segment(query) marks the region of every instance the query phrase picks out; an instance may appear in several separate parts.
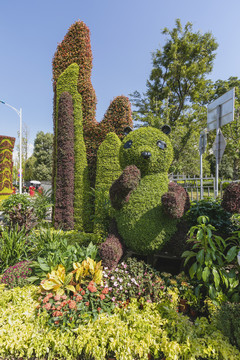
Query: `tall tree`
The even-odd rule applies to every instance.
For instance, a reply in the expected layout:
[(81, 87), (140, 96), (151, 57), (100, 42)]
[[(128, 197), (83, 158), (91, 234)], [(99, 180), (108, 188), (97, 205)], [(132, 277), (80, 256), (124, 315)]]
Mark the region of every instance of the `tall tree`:
[[(210, 101), (212, 101), (216, 99), (231, 89), (235, 87), (235, 108), (234, 121), (228, 124), (221, 127), (221, 129), (226, 140), (226, 147), (220, 166), (220, 176), (227, 178), (231, 178), (235, 180), (240, 178), (240, 80), (236, 77), (231, 77), (227, 80), (218, 80), (212, 84), (212, 90), (211, 94)], [(215, 139), (216, 132), (211, 132), (209, 135), (209, 143), (212, 144)], [(215, 171), (215, 157), (212, 162), (212, 171)]]
[[(215, 55), (215, 51), (218, 45), (212, 34), (208, 32), (203, 34), (193, 31), (190, 21), (183, 28), (179, 19), (177, 19), (175, 27), (171, 30), (165, 28), (162, 33), (168, 37), (162, 49), (157, 49), (152, 56), (153, 68), (147, 83), (147, 91), (142, 95), (137, 91), (130, 95), (132, 103), (136, 108), (133, 115), (135, 121), (143, 122), (152, 126), (161, 128), (162, 124), (169, 124), (172, 128), (171, 136), (174, 148), (174, 161), (170, 170), (173, 172), (189, 173), (189, 170), (194, 171), (198, 171), (198, 139), (200, 131), (206, 126), (206, 105), (213, 94), (212, 83), (205, 77), (211, 72)], [(208, 166), (205, 164), (206, 171), (209, 172)]]
[(53, 140), (53, 135), (50, 133), (46, 133), (46, 134), (42, 131), (41, 131), (37, 133), (36, 138), (34, 142), (34, 147), (33, 156), (37, 159), (34, 163), (33, 177), (37, 180), (41, 180), (40, 181), (44, 180), (48, 181), (51, 180), (52, 174), (52, 162)]
[(218, 45), (212, 34), (208, 32), (204, 34), (192, 31), (192, 24), (188, 21), (183, 30), (180, 19), (176, 19), (176, 26), (171, 30), (165, 28), (161, 33), (167, 35), (168, 39), (162, 49), (157, 49), (152, 55), (153, 68), (147, 83), (147, 92), (142, 97), (138, 91), (131, 95), (133, 103), (137, 107), (138, 120), (148, 121), (145, 114), (149, 112), (157, 116), (164, 117), (168, 114), (168, 118), (171, 125), (175, 125), (181, 116), (184, 116), (188, 112), (193, 113), (193, 119), (199, 111), (198, 106), (195, 110), (193, 106), (206, 104), (209, 95), (206, 89), (208, 82), (205, 76), (212, 71), (214, 57)]

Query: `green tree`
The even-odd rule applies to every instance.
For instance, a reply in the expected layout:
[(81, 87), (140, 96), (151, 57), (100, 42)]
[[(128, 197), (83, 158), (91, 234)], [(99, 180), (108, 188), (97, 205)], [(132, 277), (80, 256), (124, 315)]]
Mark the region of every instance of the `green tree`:
[(137, 109), (137, 115), (135, 112), (135, 119), (149, 122), (148, 114), (150, 113), (166, 122), (166, 119), (173, 126), (177, 126), (178, 120), (189, 115), (185, 120), (190, 121), (197, 118), (202, 111), (199, 107), (207, 103), (209, 95), (208, 82), (206, 77), (212, 70), (215, 51), (218, 46), (212, 34), (208, 32), (204, 34), (192, 31), (192, 24), (188, 21), (183, 30), (180, 20), (176, 19), (176, 27), (171, 30), (165, 28), (161, 34), (169, 36), (162, 49), (157, 49), (152, 56), (153, 67), (147, 85), (147, 92), (142, 96), (136, 91), (131, 95), (133, 103)]
[(32, 154), (32, 156), (28, 158), (25, 164), (25, 180), (28, 181), (33, 180), (34, 177), (33, 176), (34, 169), (36, 161), (36, 159)]
[[(199, 155), (198, 148), (199, 134), (206, 126), (206, 105), (213, 94), (213, 87), (211, 82), (205, 76), (211, 72), (215, 55), (215, 51), (218, 46), (212, 34), (208, 32), (204, 34), (197, 32), (193, 32), (191, 23), (189, 21), (183, 28), (179, 19), (177, 19), (175, 27), (171, 30), (165, 28), (162, 33), (167, 36), (166, 42), (162, 49), (157, 49), (152, 56), (153, 68), (147, 83), (147, 91), (142, 95), (136, 91), (130, 95), (132, 102), (136, 109), (133, 114), (135, 121), (143, 122), (152, 126), (160, 128), (164, 124), (169, 124), (172, 128), (171, 138), (173, 143), (174, 153), (174, 161), (169, 171), (176, 173), (183, 173), (191, 175), (199, 173)], [(205, 160), (204, 164), (205, 174), (210, 172), (208, 161)]]
[[(226, 147), (220, 166), (220, 176), (227, 178), (231, 178), (235, 180), (240, 178), (240, 80), (236, 77), (231, 77), (227, 80), (218, 80), (212, 84), (212, 88), (211, 95), (209, 101), (213, 101), (234, 87), (235, 87), (235, 108), (234, 121), (228, 124), (221, 127), (221, 129), (226, 140)], [(209, 142), (211, 147), (214, 140), (217, 132), (213, 131), (209, 135)], [(212, 161), (212, 171), (215, 171), (215, 157)]]
[(50, 133), (46, 133), (46, 134), (42, 131), (41, 131), (37, 133), (36, 138), (34, 142), (34, 147), (33, 156), (37, 159), (34, 163), (33, 169), (33, 173), (32, 174), (35, 180), (40, 180), (38, 181), (47, 180), (47, 181), (51, 180), (52, 174), (52, 162), (53, 140), (53, 135)]

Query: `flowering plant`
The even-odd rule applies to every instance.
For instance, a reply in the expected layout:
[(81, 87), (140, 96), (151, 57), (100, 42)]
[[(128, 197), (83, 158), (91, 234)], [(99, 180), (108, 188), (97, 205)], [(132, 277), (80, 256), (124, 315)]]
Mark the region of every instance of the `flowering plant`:
[(18, 287), (16, 286), (22, 287), (28, 284), (29, 283), (27, 279), (31, 275), (32, 271), (31, 267), (31, 262), (29, 261), (23, 261), (7, 268), (0, 278), (0, 284), (5, 284), (7, 288), (11, 288)]
[(49, 325), (65, 328), (71, 328), (73, 329), (77, 327), (79, 323), (87, 323), (92, 320), (95, 321), (100, 313), (110, 313), (115, 307), (109, 295), (109, 288), (98, 285), (95, 282), (91, 281), (89, 283), (85, 283), (78, 289), (80, 290), (72, 295), (63, 295), (50, 293), (40, 296), (38, 300), (39, 304), (37, 308), (38, 314), (44, 311), (47, 311), (49, 318)]
[(132, 298), (138, 299), (142, 298), (148, 302), (158, 302), (164, 298), (172, 298), (167, 288), (165, 280), (161, 277), (159, 273), (150, 266), (146, 264), (142, 261), (138, 261), (133, 258), (129, 258), (124, 262), (120, 263), (115, 269), (111, 270), (104, 268), (103, 275), (104, 284), (109, 287), (109, 289), (113, 302), (122, 306), (122, 304)]

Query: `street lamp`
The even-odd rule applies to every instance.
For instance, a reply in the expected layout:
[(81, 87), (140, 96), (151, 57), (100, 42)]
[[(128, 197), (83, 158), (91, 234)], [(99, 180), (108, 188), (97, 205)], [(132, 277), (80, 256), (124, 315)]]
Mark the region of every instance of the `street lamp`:
[(19, 172), (20, 170), (19, 185), (19, 193), (22, 194), (22, 109), (18, 110), (12, 106), (1, 100), (0, 99), (0, 103), (1, 103), (13, 109), (18, 115), (20, 119), (20, 164), (19, 168), (20, 166)]

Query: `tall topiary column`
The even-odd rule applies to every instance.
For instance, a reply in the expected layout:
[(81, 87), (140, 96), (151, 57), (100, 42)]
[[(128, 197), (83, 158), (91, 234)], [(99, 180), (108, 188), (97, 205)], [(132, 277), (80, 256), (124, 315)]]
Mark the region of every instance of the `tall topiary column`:
[(105, 139), (100, 146), (98, 150), (97, 157), (97, 170), (96, 174), (95, 197), (95, 219), (94, 232), (103, 234), (108, 231), (108, 224), (109, 216), (111, 216), (111, 210), (109, 194), (109, 190), (112, 184), (120, 175), (122, 171), (120, 166), (119, 159), (119, 150), (121, 145), (121, 141), (115, 133), (108, 133)]
[(12, 157), (13, 147), (14, 149), (15, 138), (13, 137), (4, 136), (0, 136), (0, 200), (1, 200), (9, 195), (13, 194), (12, 185), (12, 172), (13, 166)]
[[(55, 149), (55, 163), (57, 164), (54, 175), (54, 188), (55, 200), (56, 198), (57, 186), (58, 182), (57, 181), (59, 175), (59, 166), (62, 166), (60, 161), (57, 162), (58, 157), (58, 151), (62, 151), (62, 149), (58, 147), (58, 137), (60, 136), (66, 137), (62, 123), (59, 124), (59, 104), (60, 98), (63, 93), (69, 93), (68, 100), (70, 100), (69, 96), (71, 96), (73, 104), (74, 132), (74, 142), (72, 143), (72, 147), (74, 154), (74, 228), (83, 231), (91, 231), (89, 199), (90, 193), (90, 188), (88, 174), (88, 170), (85, 145), (83, 137), (82, 108), (82, 99), (77, 89), (77, 85), (79, 73), (79, 66), (76, 64), (71, 64), (59, 77), (56, 86), (56, 106), (55, 129), (55, 141), (54, 145)], [(55, 220), (55, 215), (57, 208), (55, 208), (54, 215)], [(65, 110), (62, 108), (61, 113)], [(69, 161), (71, 161), (71, 156), (70, 156)]]
[(58, 130), (59, 128), (57, 139), (57, 162), (56, 185), (55, 217), (54, 218), (56, 227), (60, 226), (65, 230), (74, 228), (74, 112), (72, 96), (67, 92), (63, 92), (60, 96), (58, 104)]

